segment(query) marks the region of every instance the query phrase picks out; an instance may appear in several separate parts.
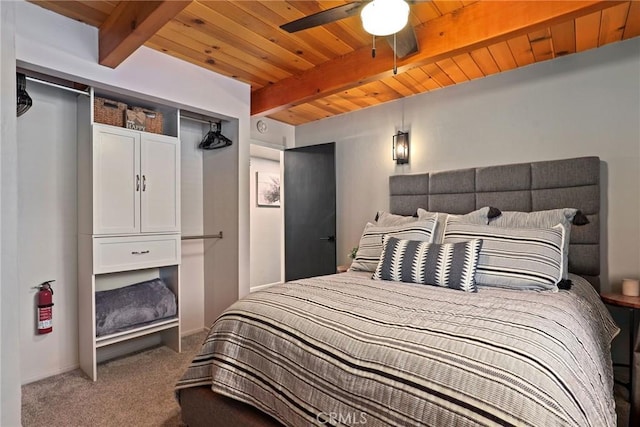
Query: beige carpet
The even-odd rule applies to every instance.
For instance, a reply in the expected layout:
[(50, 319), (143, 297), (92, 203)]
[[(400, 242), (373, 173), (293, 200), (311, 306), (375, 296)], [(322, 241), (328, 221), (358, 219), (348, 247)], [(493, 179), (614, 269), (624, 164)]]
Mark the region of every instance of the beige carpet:
[(178, 354), (166, 347), (158, 347), (98, 365), (98, 382), (93, 382), (79, 370), (59, 375), (26, 385), (22, 387), (22, 422), (24, 427), (45, 426), (49, 427), (112, 426), (159, 426), (168, 427), (183, 426), (180, 416), (180, 408), (174, 398), (173, 387), (196, 353), (207, 333), (203, 332), (183, 338), (182, 353)]

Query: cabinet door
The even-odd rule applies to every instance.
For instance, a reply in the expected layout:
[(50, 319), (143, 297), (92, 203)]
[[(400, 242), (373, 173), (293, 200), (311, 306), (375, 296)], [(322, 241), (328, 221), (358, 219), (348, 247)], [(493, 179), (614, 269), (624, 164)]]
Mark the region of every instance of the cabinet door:
[(136, 233), (140, 231), (140, 191), (141, 187), (140, 160), (140, 133), (114, 127), (94, 125), (93, 138), (93, 168), (94, 172), (93, 191), (93, 198), (94, 234), (117, 234)]
[(179, 142), (177, 138), (153, 134), (143, 134), (141, 140), (141, 169), (142, 173), (141, 210), (141, 232), (146, 233), (171, 232), (180, 231), (180, 153)]

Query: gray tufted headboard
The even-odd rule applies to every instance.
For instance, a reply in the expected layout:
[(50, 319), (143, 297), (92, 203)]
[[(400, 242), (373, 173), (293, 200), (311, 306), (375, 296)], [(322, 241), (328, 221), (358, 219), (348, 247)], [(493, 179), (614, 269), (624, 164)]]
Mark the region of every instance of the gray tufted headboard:
[(527, 212), (560, 208), (578, 208), (589, 218), (589, 225), (572, 226), (569, 253), (569, 271), (587, 278), (595, 288), (599, 290), (600, 260), (600, 162), (599, 157), (582, 157), (578, 158), (463, 169), (431, 173), (393, 176), (389, 177), (390, 193), (390, 212), (402, 215), (413, 215), (419, 207), (430, 211), (463, 214), (485, 206), (492, 206), (504, 211), (522, 211)]

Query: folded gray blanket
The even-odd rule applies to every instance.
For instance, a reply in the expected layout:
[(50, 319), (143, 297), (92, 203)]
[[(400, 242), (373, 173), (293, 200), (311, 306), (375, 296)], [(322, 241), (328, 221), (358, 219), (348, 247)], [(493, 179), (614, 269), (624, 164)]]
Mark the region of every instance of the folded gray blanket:
[(177, 312), (176, 296), (160, 278), (106, 291), (96, 292), (95, 296), (96, 312), (96, 336), (102, 336), (121, 331), (155, 321), (176, 316)]

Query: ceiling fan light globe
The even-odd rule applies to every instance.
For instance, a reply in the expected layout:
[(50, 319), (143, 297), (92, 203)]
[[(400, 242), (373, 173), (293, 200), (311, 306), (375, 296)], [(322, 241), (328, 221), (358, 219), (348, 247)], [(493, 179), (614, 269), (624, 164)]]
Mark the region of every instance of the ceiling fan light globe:
[(370, 34), (377, 36), (387, 36), (396, 33), (404, 28), (408, 22), (409, 10), (409, 5), (403, 0), (373, 0), (364, 7), (361, 12), (361, 18), (364, 29)]

